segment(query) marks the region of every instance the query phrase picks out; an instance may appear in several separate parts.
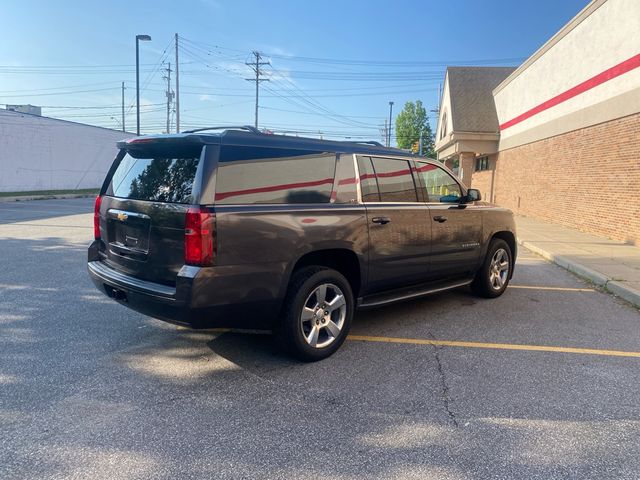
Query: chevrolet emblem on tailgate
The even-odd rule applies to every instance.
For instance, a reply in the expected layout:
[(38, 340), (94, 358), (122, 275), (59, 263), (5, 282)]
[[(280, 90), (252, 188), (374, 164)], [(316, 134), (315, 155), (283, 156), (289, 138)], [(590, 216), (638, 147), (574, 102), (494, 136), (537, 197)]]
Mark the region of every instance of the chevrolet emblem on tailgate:
[(117, 219), (120, 221), (126, 221), (128, 217), (128, 215), (126, 213), (120, 212), (117, 215)]

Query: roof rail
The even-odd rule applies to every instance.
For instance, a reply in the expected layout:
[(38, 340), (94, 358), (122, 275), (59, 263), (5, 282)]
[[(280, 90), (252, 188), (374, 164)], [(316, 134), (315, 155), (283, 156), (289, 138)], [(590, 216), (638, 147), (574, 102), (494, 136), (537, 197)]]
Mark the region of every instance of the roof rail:
[(243, 130), (258, 134), (262, 133), (258, 129), (252, 126), (246, 125), (241, 126), (216, 126), (206, 127), (195, 129), (183, 131), (182, 133), (194, 133), (203, 131), (214, 130)]
[(385, 147), (380, 142), (374, 141), (357, 141), (351, 143), (364, 144), (376, 146)]

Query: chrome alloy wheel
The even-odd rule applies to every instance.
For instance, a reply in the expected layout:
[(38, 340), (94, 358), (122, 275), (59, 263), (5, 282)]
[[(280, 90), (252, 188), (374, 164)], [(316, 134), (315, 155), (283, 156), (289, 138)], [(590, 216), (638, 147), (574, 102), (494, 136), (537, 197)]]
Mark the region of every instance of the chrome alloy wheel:
[(500, 247), (494, 254), (491, 260), (489, 270), (489, 280), (492, 288), (497, 291), (502, 289), (507, 281), (510, 267), (509, 256), (506, 250)]
[(312, 348), (323, 348), (333, 343), (340, 334), (344, 325), (347, 311), (345, 297), (340, 288), (330, 283), (324, 283), (315, 288), (305, 301), (300, 317), (300, 325), (304, 339)]

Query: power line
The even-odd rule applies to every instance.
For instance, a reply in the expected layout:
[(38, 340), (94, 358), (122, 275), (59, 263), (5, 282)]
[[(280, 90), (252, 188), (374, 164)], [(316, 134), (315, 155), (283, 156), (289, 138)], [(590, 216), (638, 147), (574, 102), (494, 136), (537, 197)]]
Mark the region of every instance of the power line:
[[(493, 58), (489, 59), (466, 59), (414, 60), (365, 60), (329, 58), (289, 55), (262, 51), (263, 56), (285, 60), (312, 63), (318, 63), (348, 65), (371, 66), (376, 66), (380, 67), (389, 66), (439, 66), (462, 65), (483, 65), (515, 63), (520, 63), (528, 57)], [(222, 46), (199, 41), (187, 40), (191, 44), (202, 45), (211, 49), (224, 50), (236, 52), (243, 52), (242, 50), (234, 49)]]
[[(47, 105), (37, 105), (42, 108), (51, 109), (71, 109), (75, 110), (92, 109), (117, 109), (121, 108), (121, 104), (115, 104), (111, 105), (87, 106), (80, 106), (76, 105), (72, 106), (63, 106), (55, 105), (57, 106)], [(164, 105), (164, 103), (159, 103), (155, 104), (145, 104), (148, 106), (153, 106)], [(0, 104), (1, 105), (8, 105), (6, 104)]]
[[(293, 110), (284, 109), (272, 107), (261, 106), (260, 108), (263, 109), (278, 111), (284, 112), (301, 114), (308, 115), (318, 115), (318, 113), (305, 111)], [(347, 115), (342, 115), (343, 117), (348, 118), (359, 118), (378, 119), (381, 117), (377, 116), (367, 116)]]
[[(45, 93), (35, 94), (30, 94), (26, 96), (30, 97), (53, 96), (64, 95), (68, 95), (82, 93), (89, 93), (119, 90), (120, 88), (118, 85), (117, 87), (105, 88), (98, 89), (78, 90), (74, 91), (58, 92)], [(3, 95), (3, 98), (20, 98), (25, 95)]]

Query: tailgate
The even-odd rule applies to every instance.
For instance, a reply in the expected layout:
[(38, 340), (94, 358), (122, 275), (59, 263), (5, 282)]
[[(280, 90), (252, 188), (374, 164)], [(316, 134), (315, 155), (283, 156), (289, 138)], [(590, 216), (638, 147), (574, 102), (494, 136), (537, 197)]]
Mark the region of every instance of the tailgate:
[(151, 145), (122, 153), (112, 169), (102, 201), (100, 220), (105, 260), (112, 268), (141, 279), (174, 286), (177, 275), (184, 262), (185, 215), (192, 201), (203, 146), (165, 146)]
[(176, 277), (184, 262), (184, 233), (185, 217), (188, 205), (176, 205), (103, 197), (104, 209), (103, 232), (106, 249), (107, 262), (111, 267), (141, 279), (174, 286)]

